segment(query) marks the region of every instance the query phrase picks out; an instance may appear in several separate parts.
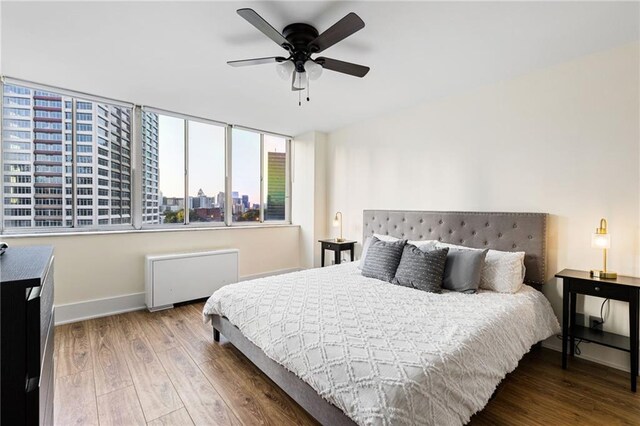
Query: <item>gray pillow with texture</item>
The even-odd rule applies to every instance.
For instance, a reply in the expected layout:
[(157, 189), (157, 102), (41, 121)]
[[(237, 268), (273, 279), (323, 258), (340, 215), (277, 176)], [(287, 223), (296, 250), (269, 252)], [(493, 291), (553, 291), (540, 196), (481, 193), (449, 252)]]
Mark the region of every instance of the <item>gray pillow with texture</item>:
[(442, 288), (459, 292), (475, 293), (478, 289), (485, 260), (488, 250), (464, 250), (450, 249), (447, 255)]
[(424, 291), (436, 293), (441, 293), (443, 278), (447, 256), (449, 248), (436, 249), (425, 252), (415, 245), (407, 244), (404, 248), (401, 259), (392, 283)]
[(392, 282), (401, 259), (406, 240), (402, 240), (391, 242), (382, 241), (375, 237), (372, 237), (362, 270), (362, 275), (367, 277), (379, 279), (385, 281)]

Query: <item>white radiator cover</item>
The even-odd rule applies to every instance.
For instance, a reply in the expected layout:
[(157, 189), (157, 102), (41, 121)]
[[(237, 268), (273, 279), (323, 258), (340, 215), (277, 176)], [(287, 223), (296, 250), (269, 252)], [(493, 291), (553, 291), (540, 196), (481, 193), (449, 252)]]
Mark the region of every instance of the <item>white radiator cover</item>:
[(238, 263), (239, 249), (226, 249), (206, 252), (161, 255), (147, 255), (145, 265), (145, 301), (149, 311), (170, 308), (176, 303), (208, 297), (216, 290), (227, 284), (238, 282)]

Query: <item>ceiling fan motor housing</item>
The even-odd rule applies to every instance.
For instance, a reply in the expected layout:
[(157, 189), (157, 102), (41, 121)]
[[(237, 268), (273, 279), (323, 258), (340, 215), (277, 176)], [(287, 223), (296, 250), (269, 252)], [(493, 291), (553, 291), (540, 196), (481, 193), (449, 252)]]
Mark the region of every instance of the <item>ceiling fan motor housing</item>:
[(283, 30), (283, 35), (294, 49), (291, 53), (292, 59), (295, 65), (297, 72), (305, 72), (304, 64), (310, 57), (313, 52), (313, 46), (308, 45), (317, 38), (319, 34), (317, 30), (313, 26), (302, 23), (295, 23), (286, 26)]

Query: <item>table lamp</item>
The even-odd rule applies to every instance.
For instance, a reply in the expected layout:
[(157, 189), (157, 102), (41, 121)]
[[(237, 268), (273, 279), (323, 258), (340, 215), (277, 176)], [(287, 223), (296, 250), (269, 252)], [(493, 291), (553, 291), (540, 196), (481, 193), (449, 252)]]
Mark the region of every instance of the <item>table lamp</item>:
[(335, 215), (333, 222), (333, 226), (337, 227), (338, 225), (340, 228), (340, 237), (336, 238), (336, 242), (343, 242), (346, 240), (343, 238), (342, 229), (342, 214), (339, 210)]
[(592, 236), (592, 240), (591, 244), (593, 248), (603, 249), (603, 270), (591, 270), (589, 274), (593, 277), (608, 279), (616, 279), (618, 273), (607, 271), (607, 251), (610, 247), (610, 234), (607, 233), (607, 221), (603, 217), (600, 222), (600, 226), (596, 228), (596, 232)]

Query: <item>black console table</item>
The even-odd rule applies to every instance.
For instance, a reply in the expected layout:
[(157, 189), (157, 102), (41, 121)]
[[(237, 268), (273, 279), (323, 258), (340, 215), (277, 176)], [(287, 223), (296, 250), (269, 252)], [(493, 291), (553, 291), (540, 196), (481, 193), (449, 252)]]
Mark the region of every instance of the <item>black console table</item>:
[(9, 247), (0, 259), (0, 425), (53, 425), (54, 372), (53, 365), (54, 335), (54, 322), (53, 299), (54, 295), (53, 266), (53, 248), (46, 246), (27, 246), (23, 247)]
[[(602, 279), (591, 277), (588, 271), (565, 269), (554, 276), (563, 279), (562, 368), (567, 369), (567, 354), (573, 356), (575, 349), (575, 338), (631, 353), (630, 354), (631, 391), (636, 392), (638, 371), (639, 341), (639, 308), (640, 278), (620, 276), (616, 279)], [(630, 336), (628, 337), (576, 324), (576, 298), (577, 294), (587, 295), (628, 302), (629, 310)]]

